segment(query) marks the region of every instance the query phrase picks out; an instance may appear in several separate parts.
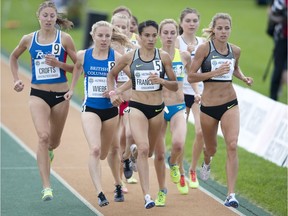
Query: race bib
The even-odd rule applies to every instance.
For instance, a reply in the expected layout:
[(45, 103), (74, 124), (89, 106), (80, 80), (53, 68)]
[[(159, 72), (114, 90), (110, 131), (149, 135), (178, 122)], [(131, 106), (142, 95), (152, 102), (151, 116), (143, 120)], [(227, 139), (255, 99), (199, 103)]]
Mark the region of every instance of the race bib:
[[(184, 77), (184, 71), (185, 73), (184, 66), (181, 64), (177, 65), (173, 65), (173, 70), (176, 77), (177, 78)], [(164, 78), (167, 79), (168, 79), (168, 77), (166, 73), (165, 72)]]
[(230, 70), (229, 73), (228, 73), (218, 76), (211, 78), (213, 80), (230, 80), (232, 79), (233, 71), (234, 73), (234, 68), (235, 60), (233, 59), (212, 59), (211, 62), (211, 71), (213, 71), (219, 68), (223, 63), (228, 62), (230, 66)]
[(88, 97), (97, 98), (103, 98), (103, 94), (105, 90), (106, 92), (107, 86), (107, 78), (105, 77), (88, 77)]
[(55, 56), (60, 56), (61, 52), (61, 44), (59, 43), (54, 43), (52, 47), (52, 51), (51, 54)]
[(178, 77), (182, 77), (184, 73), (184, 66), (182, 65), (175, 65), (177, 66), (173, 67), (174, 72), (177, 78)]
[(148, 78), (151, 74), (152, 73), (157, 74), (159, 78), (160, 77), (160, 73), (159, 71), (151, 70), (136, 70), (134, 71), (135, 77), (135, 90), (140, 91), (154, 91), (159, 89), (160, 88), (160, 84), (152, 84), (151, 81), (148, 80)]
[(115, 65), (115, 61), (108, 61), (108, 71), (111, 71)]
[[(37, 59), (34, 61), (35, 67), (35, 71), (36, 79), (39, 80), (44, 80), (55, 79), (60, 77), (60, 68), (56, 67), (54, 67), (50, 66), (45, 63), (45, 59)], [(56, 59), (58, 59), (57, 56)]]
[(125, 82), (129, 80), (129, 78), (124, 71), (120, 71), (117, 77), (117, 82)]

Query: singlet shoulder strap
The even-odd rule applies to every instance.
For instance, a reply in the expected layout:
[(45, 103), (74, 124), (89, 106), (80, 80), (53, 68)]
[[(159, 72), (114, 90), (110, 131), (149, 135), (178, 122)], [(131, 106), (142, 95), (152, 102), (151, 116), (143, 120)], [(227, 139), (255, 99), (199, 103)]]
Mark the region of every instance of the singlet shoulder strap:
[(234, 55), (232, 47), (230, 43), (226, 44), (228, 45), (229, 53), (231, 53), (231, 55), (234, 59)]
[(181, 61), (180, 50), (176, 48), (175, 47), (174, 59), (171, 61), (178, 60), (180, 59)]
[(160, 59), (160, 52), (158, 48), (155, 48), (155, 57), (154, 58), (156, 59)]
[(210, 49), (210, 53), (214, 51), (215, 49), (214, 45), (212, 40), (209, 41)]
[(229, 51), (232, 53), (233, 53), (232, 47), (230, 43), (227, 43)]
[(61, 31), (57, 29), (56, 34), (56, 38), (55, 42), (60, 43), (61, 43)]
[(36, 42), (37, 40), (38, 31), (35, 31), (33, 34), (32, 42)]
[(90, 49), (86, 49), (85, 54), (86, 55), (92, 55), (93, 49), (95, 48), (88, 48)]
[(181, 42), (186, 45), (188, 45), (182, 36), (181, 34), (180, 37), (179, 37)]
[(32, 40), (31, 41), (30, 46), (28, 50), (30, 50), (34, 42), (35, 44), (36, 42), (38, 31), (34, 31), (36, 32), (33, 32)]
[(113, 50), (110, 46), (108, 53), (108, 59), (115, 58), (115, 54), (114, 49)]
[(132, 62), (139, 58), (139, 48), (138, 48), (137, 49), (136, 48), (134, 52), (133, 61)]

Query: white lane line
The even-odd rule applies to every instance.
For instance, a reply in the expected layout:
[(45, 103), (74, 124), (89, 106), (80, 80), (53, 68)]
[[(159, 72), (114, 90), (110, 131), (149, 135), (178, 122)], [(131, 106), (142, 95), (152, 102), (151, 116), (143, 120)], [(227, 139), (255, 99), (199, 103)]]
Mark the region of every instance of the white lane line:
[[(51, 170), (51, 174), (60, 182), (73, 194), (81, 201), (92, 211), (98, 216), (105, 216), (100, 212), (92, 205), (82, 196), (71, 186), (59, 175), (52, 169)], [(25, 144), (22, 140), (18, 137), (10, 130), (4, 125), (1, 122), (1, 128), (11, 137), (18, 143), (20, 147), (21, 147), (28, 153), (36, 160), (36, 154), (29, 148)], [(32, 168), (34, 168), (33, 166)]]

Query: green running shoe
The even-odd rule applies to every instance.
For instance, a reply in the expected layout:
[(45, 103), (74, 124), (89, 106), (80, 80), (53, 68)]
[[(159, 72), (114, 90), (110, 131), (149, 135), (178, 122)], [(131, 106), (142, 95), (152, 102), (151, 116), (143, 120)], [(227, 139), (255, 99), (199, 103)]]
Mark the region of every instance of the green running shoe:
[(157, 197), (157, 199), (155, 201), (155, 206), (158, 207), (164, 207), (166, 202), (166, 195), (163, 191), (159, 191)]
[(49, 201), (53, 199), (53, 190), (50, 188), (46, 188), (42, 190), (42, 195), (43, 193), (42, 200), (45, 201)]
[(170, 155), (167, 159), (169, 167), (170, 167), (170, 173), (171, 181), (176, 184), (180, 181), (180, 177), (181, 175), (179, 170), (179, 166), (175, 164), (171, 164), (170, 161)]
[(179, 166), (177, 165), (172, 165), (170, 168), (170, 174), (171, 180), (173, 183), (177, 183), (181, 180), (180, 179), (181, 174), (180, 176)]
[(51, 164), (54, 158), (54, 154), (53, 150), (49, 150), (48, 152), (49, 154), (50, 162)]
[(186, 195), (187, 193), (188, 195), (189, 188), (188, 190), (188, 186), (186, 182), (185, 177), (184, 175), (181, 175), (180, 180), (177, 184), (178, 192), (179, 190), (180, 194)]
[(194, 188), (195, 189), (199, 187), (199, 184), (196, 171), (194, 171), (190, 170), (189, 186), (190, 188)]

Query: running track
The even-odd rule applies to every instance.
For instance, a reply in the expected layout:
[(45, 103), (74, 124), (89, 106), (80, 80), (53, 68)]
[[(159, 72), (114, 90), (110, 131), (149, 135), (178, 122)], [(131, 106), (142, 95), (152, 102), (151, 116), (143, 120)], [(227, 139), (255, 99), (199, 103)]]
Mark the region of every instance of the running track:
[[(198, 215), (204, 216), (217, 215), (225, 216), (232, 215), (241, 215), (241, 213), (223, 205), (223, 201), (208, 195), (203, 188), (194, 190), (190, 190), (188, 195), (180, 195), (177, 190), (176, 185), (170, 182), (168, 169), (166, 176), (166, 181), (168, 189), (168, 194), (165, 208), (153, 208), (148, 210), (144, 209), (144, 202), (140, 184), (132, 185), (128, 185), (129, 193), (125, 195), (125, 202), (121, 203), (114, 203), (113, 198), (114, 182), (108, 165), (106, 161), (102, 161), (103, 189), (110, 203), (107, 207), (100, 208), (97, 203), (97, 195), (91, 180), (87, 166), (88, 160), (88, 146), (82, 130), (80, 119), (80, 107), (72, 102), (63, 135), (61, 145), (55, 152), (55, 157), (52, 166), (54, 176), (62, 183), (62, 185), (72, 192), (72, 196), (76, 196), (80, 201), (97, 215), (113, 216), (116, 215), (128, 215), (139, 216), (144, 215), (171, 216), (179, 215), (183, 216)], [(24, 148), (33, 155), (36, 167), (35, 154), (37, 146), (37, 138), (28, 107), (28, 102), (30, 87), (30, 76), (22, 68), (20, 71), (20, 78), (24, 81), (25, 87), (21, 93), (16, 93), (13, 89), (13, 79), (7, 63), (7, 59), (2, 57), (1, 62), (1, 124), (11, 132), (12, 139), (17, 139), (23, 144)], [(158, 191), (156, 175), (152, 159), (150, 159), (150, 187), (151, 195), (154, 199)], [(29, 187), (31, 191), (39, 192), (39, 199), (42, 199), (40, 194), (41, 188), (39, 175), (36, 171), (34, 176), (30, 176), (38, 181)], [(57, 193), (57, 195), (48, 205), (61, 205), (59, 200), (63, 199), (62, 194)], [(54, 215), (62, 215), (57, 209), (52, 207), (49, 214)], [(23, 216), (29, 215), (29, 208), (21, 210)], [(11, 212), (7, 211), (7, 216), (15, 215), (12, 208)], [(38, 209), (40, 215), (45, 215), (45, 212), (41, 212), (42, 207)], [(5, 212), (5, 206), (1, 205), (2, 213)], [(29, 185), (32, 182), (21, 182), (25, 185)], [(85, 216), (84, 211), (81, 215)], [(4, 193), (1, 198), (5, 197)], [(2, 184), (2, 188), (6, 186)], [(30, 201), (35, 203), (35, 200)]]

